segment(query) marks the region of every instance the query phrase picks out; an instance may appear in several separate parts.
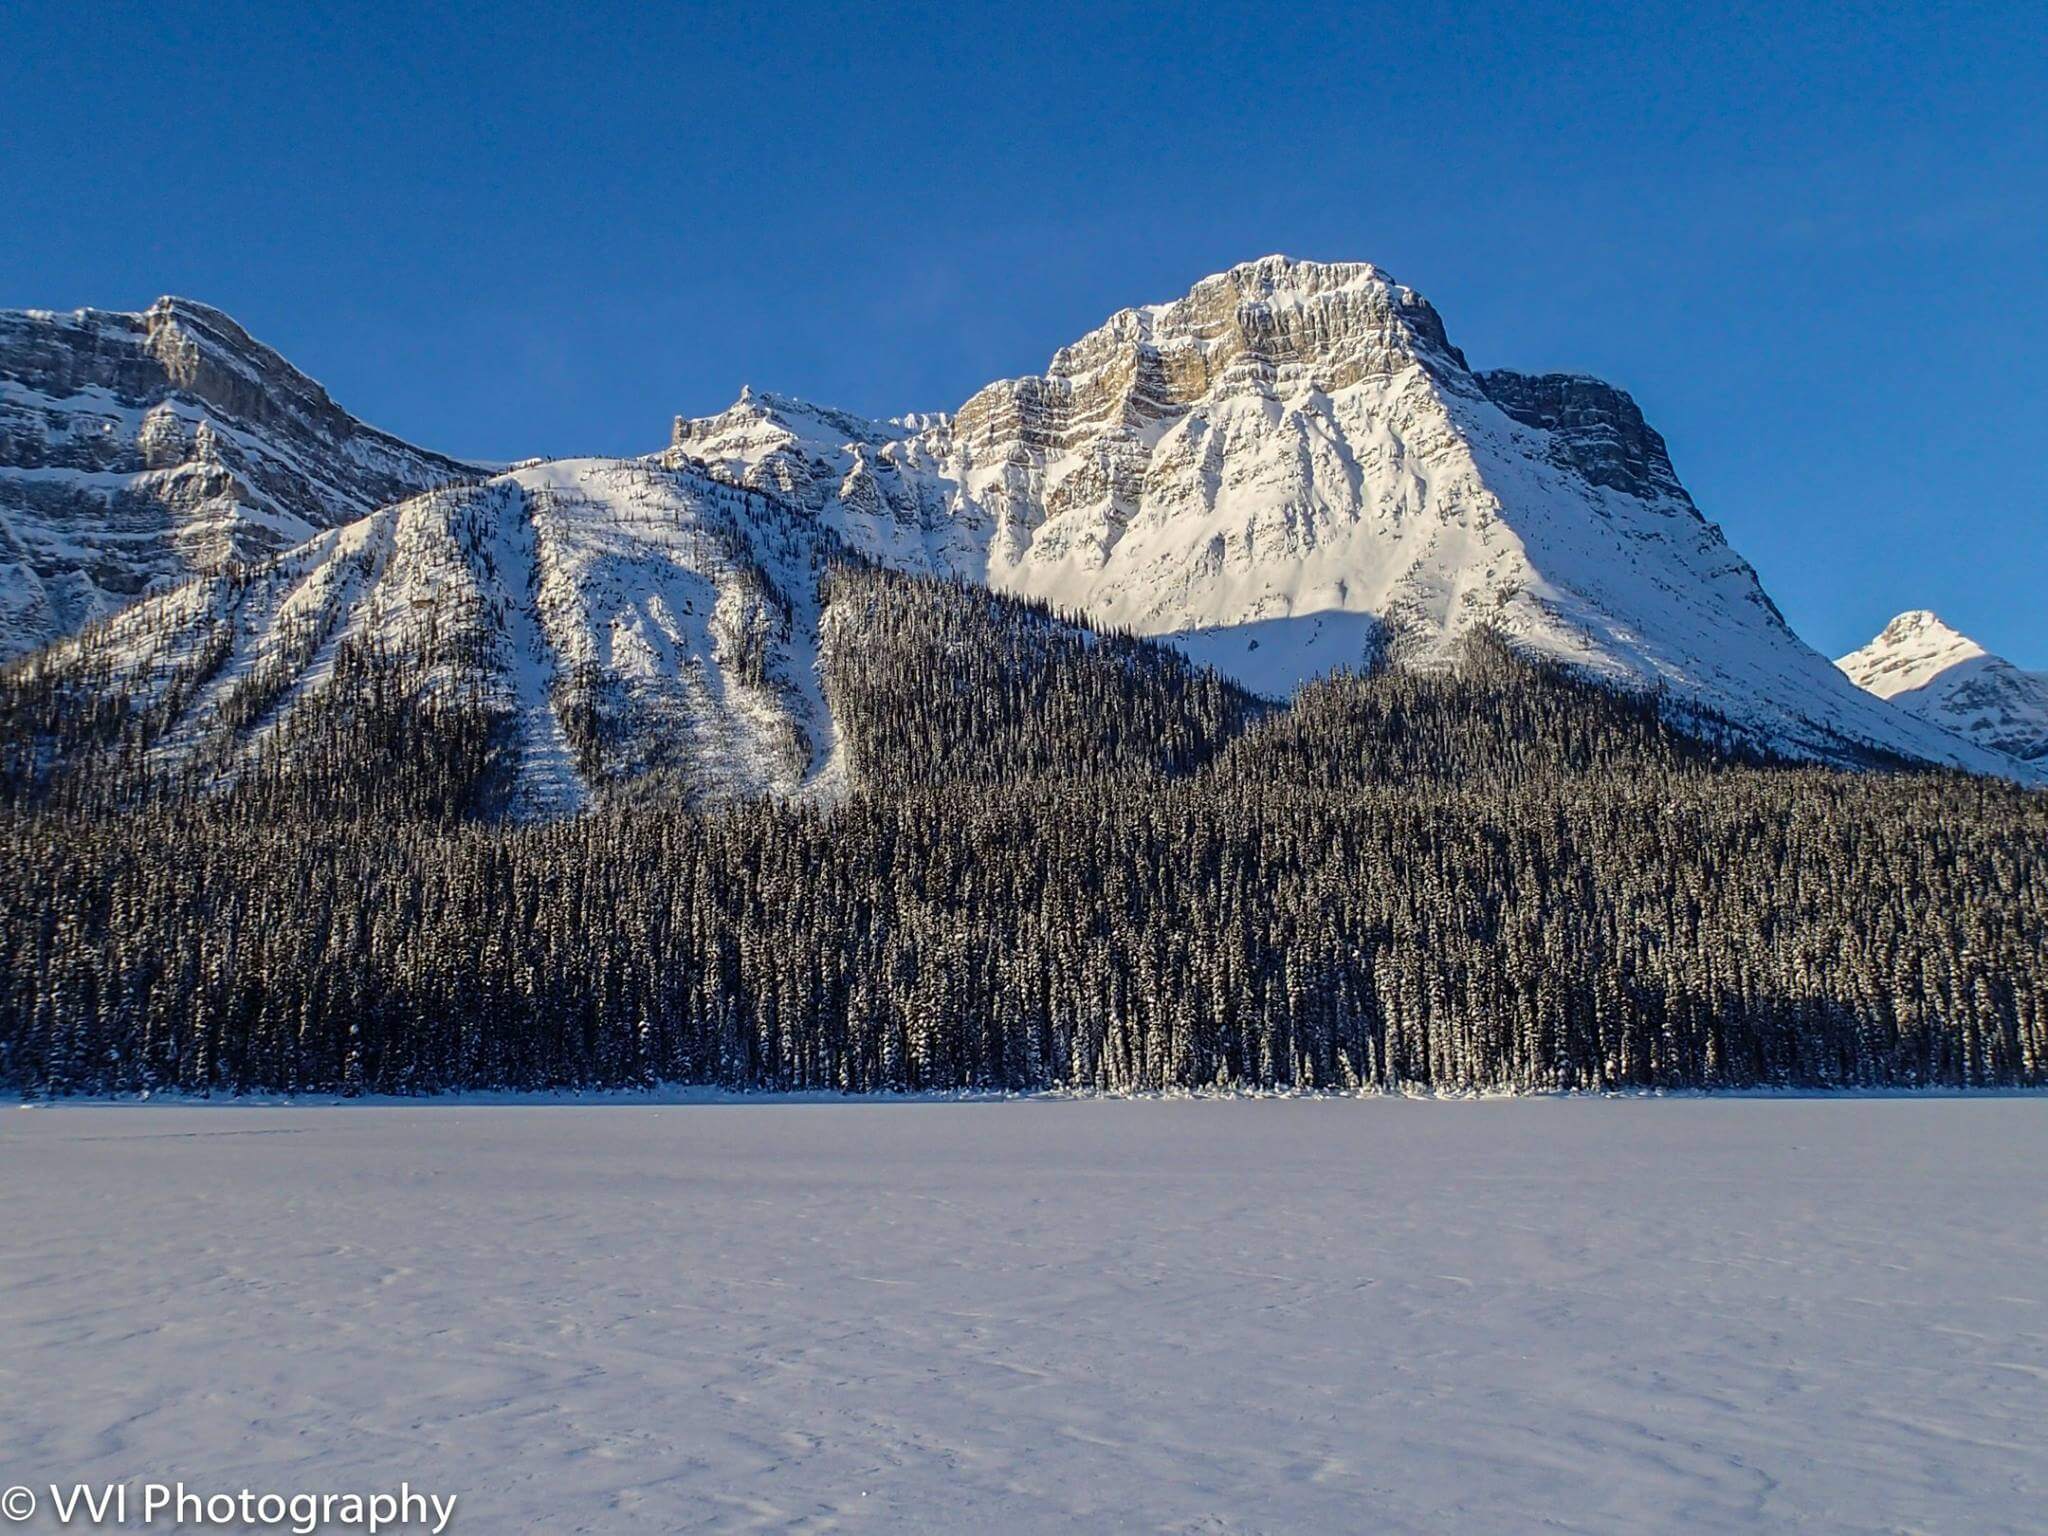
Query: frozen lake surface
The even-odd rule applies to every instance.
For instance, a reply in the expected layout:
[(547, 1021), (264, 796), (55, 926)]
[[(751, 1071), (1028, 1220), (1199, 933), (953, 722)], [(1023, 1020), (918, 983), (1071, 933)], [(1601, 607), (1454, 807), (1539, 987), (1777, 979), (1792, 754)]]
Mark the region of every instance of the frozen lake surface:
[(1983, 1098), (915, 1103), (0, 1110), (0, 1482), (147, 1479), (292, 1492), (415, 1486), (461, 1496), (452, 1531), (1879, 1532), (2039, 1531), (2048, 1513), (2048, 1099)]

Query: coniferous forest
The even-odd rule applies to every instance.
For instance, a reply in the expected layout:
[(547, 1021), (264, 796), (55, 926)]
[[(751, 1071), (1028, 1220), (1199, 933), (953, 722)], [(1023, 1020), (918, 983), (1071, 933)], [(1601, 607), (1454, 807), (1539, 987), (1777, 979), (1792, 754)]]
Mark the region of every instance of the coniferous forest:
[(1682, 734), (1656, 699), (1616, 694), (1477, 638), (1456, 670), (1340, 676), (1270, 706), (1143, 640), (1090, 633), (1028, 604), (848, 564), (831, 575), (827, 682), (857, 786), (838, 803), (659, 804), (622, 791), (573, 821), (520, 825), (503, 818), (505, 734), (485, 699), (431, 697), (411, 664), (344, 649), (321, 703), (298, 709), (262, 761), (225, 790), (144, 778), (149, 710), (16, 677), (0, 681), (0, 1078), (38, 1094), (140, 1090), (376, 1092), (696, 1083), (767, 1089), (1299, 1087), (1401, 1089), (2048, 1084), (2048, 796), (1962, 775), (1828, 770), (1746, 756), (1708, 721)]

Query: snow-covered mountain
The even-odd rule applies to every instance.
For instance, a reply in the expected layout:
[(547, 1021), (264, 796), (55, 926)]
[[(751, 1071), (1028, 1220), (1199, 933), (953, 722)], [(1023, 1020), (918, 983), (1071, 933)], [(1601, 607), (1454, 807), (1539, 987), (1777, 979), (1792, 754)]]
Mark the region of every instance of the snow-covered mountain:
[(150, 721), (150, 760), (165, 773), (193, 767), (229, 781), (349, 689), (374, 686), (430, 702), (478, 704), (507, 728), (515, 778), (509, 808), (528, 817), (571, 813), (605, 785), (696, 800), (830, 788), (841, 770), (822, 689), (820, 577), (836, 548), (829, 533), (783, 503), (653, 461), (560, 460), (518, 468), (482, 483), (430, 491), (310, 540), (278, 558), (192, 581), (130, 608), (30, 660), (24, 679), (84, 684)]
[(417, 448), (361, 423), (336, 406), (323, 389), (216, 310), (183, 299), (163, 298), (143, 313), (0, 311), (0, 662), (70, 633), (156, 585), (240, 559), (277, 551), (421, 490), (478, 474), (474, 468)]
[(1447, 664), (1476, 626), (1505, 630), (1521, 647), (1618, 685), (1659, 688), (1674, 719), (1707, 710), (1775, 749), (1840, 762), (1899, 756), (2030, 778), (2037, 771), (1867, 693), (1793, 635), (1747, 565), (1689, 501), (1661, 441), (1626, 394), (1584, 376), (1472, 372), (1426, 301), (1371, 267), (1271, 258), (1210, 278), (1175, 303), (1124, 311), (1055, 357), (1047, 375), (991, 384), (953, 413), (875, 421), (751, 390), (719, 416), (678, 422), (665, 455), (530, 463), (490, 477), (370, 431), (217, 313), (170, 301), (144, 316), (17, 316), (7, 346), (5, 460), (0, 503), (26, 602), (16, 629), (70, 630), (109, 600), (187, 565), (207, 571), (50, 647), (17, 674), (23, 698), (84, 701), (158, 768), (229, 780), (351, 715), (350, 690), (478, 707), (508, 742), (513, 810), (551, 816), (613, 792), (702, 799), (836, 790), (850, 772), (826, 687), (829, 659), (873, 641), (857, 615), (835, 610), (820, 577), (848, 547), (894, 570), (962, 579), (1152, 637), (1268, 696), (1386, 652), (1407, 665)]
[(1900, 614), (1866, 645), (1836, 663), (1854, 683), (1895, 706), (1991, 750), (2038, 767), (2048, 767), (2048, 673), (2024, 671), (1951, 627), (1930, 611), (1920, 610)]
[(1526, 647), (1620, 684), (1663, 688), (1676, 709), (1715, 710), (1779, 749), (1844, 760), (1875, 750), (1995, 772), (2002, 761), (1860, 691), (1791, 631), (1747, 564), (1692, 504), (1656, 435), (1628, 395), (1589, 377), (1472, 371), (1426, 300), (1370, 265), (1313, 263), (1273, 256), (1210, 277), (1175, 302), (1125, 310), (1054, 357), (1046, 375), (992, 383), (953, 413), (877, 422), (751, 390), (719, 416), (677, 420), (669, 460), (796, 499), (866, 553), (899, 567), (965, 576), (1171, 642), (1252, 688), (1276, 696), (1322, 671), (1359, 663), (1384, 644), (1412, 663), (1443, 660), (1473, 625), (1500, 626)]

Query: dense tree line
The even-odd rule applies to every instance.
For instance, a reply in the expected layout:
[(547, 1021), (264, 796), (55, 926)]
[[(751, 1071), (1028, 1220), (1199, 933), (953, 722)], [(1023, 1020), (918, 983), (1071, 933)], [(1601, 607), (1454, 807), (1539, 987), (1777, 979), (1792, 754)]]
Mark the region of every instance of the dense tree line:
[(1164, 646), (1125, 634), (1093, 630), (1039, 602), (1003, 596), (965, 582), (935, 582), (847, 562), (826, 583), (829, 688), (857, 770), (870, 787), (901, 789), (963, 783), (1010, 786), (1024, 780), (1185, 774), (1201, 766), (1268, 709), (1253, 696)]
[(1159, 650), (964, 589), (854, 571), (835, 597), (830, 687), (852, 737), (860, 789), (838, 807), (755, 804), (708, 812), (614, 800), (571, 822), (515, 827), (489, 815), (504, 748), (482, 703), (442, 700), (428, 718), (394, 662), (358, 656), (362, 683), (226, 794), (156, 794), (123, 811), (90, 799), (23, 801), (0, 815), (0, 1075), (42, 1091), (126, 1089), (376, 1091), (694, 1082), (773, 1088), (1293, 1086), (1399, 1088), (2048, 1083), (2048, 797), (1961, 776), (1855, 774), (1745, 760), (1670, 728), (1654, 700), (1616, 695), (1479, 642), (1456, 671), (1341, 677), (1270, 710)]

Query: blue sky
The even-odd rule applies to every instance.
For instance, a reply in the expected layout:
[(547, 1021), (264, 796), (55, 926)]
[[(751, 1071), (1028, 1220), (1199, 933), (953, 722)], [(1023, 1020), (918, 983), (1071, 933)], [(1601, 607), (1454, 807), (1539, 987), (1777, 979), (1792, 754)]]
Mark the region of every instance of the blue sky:
[(1462, 5), (679, 5), (125, 5), (17, 0), (0, 11), (0, 305), (138, 307), (170, 291), (220, 304), (377, 423), (430, 446), (487, 457), (652, 449), (674, 413), (719, 409), (747, 382), (879, 414), (955, 405), (987, 379), (1030, 371), (1119, 306), (1173, 297), (1204, 274), (1265, 252), (1375, 261), (1432, 298), (1475, 365), (1593, 371), (1631, 390), (1670, 442), (1680, 473), (1807, 638), (1832, 654), (1861, 642), (1899, 608), (1928, 606), (2022, 664), (2048, 668), (2048, 28), (2036, 3), (1844, 5), (1613, 3)]

